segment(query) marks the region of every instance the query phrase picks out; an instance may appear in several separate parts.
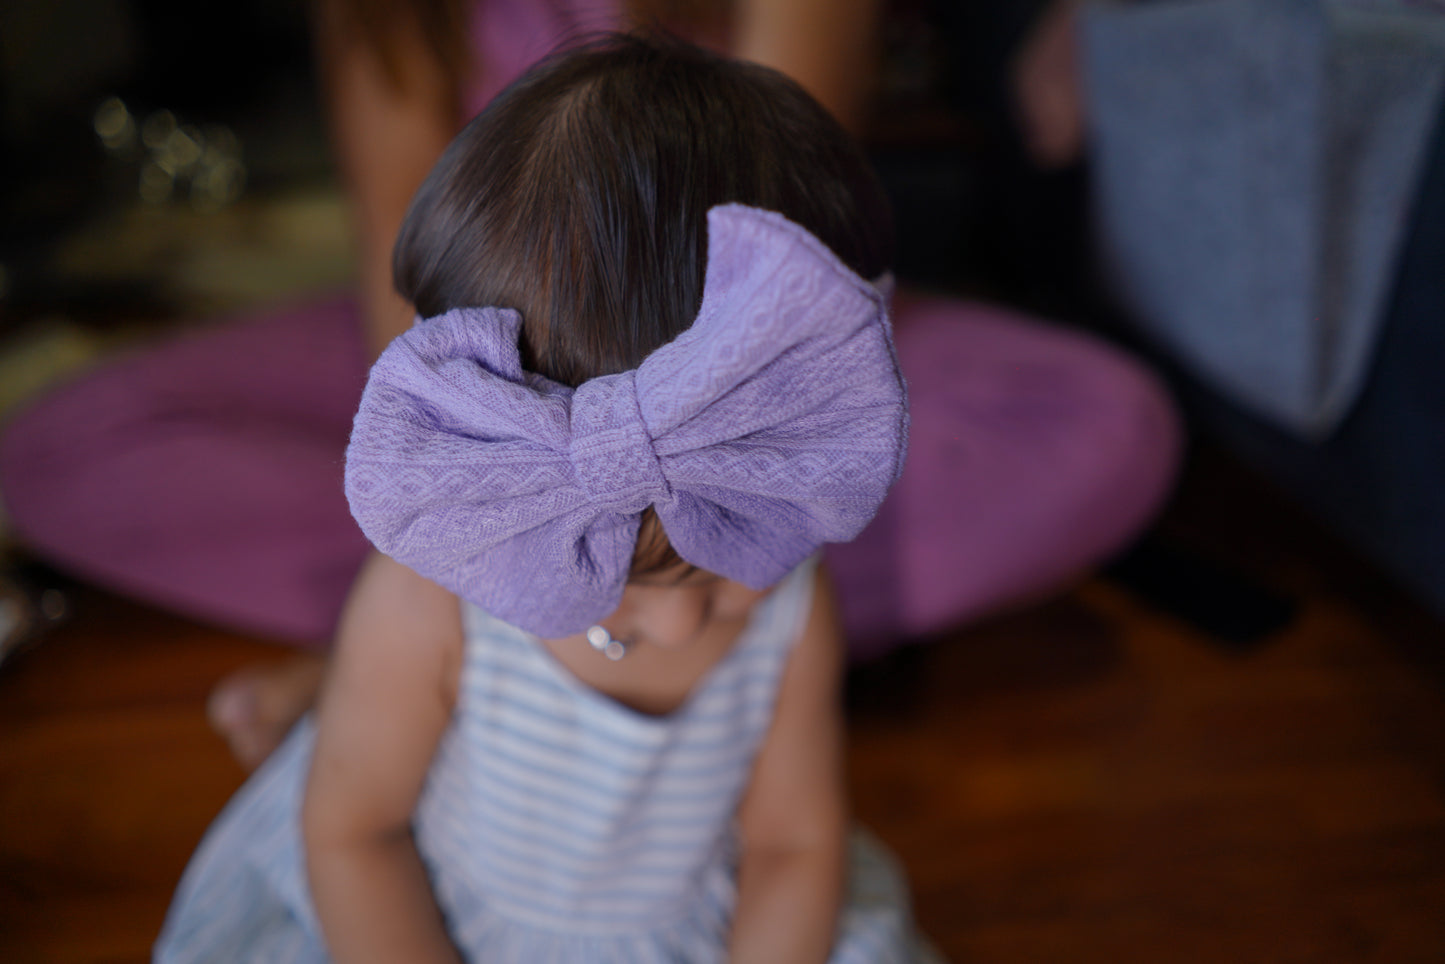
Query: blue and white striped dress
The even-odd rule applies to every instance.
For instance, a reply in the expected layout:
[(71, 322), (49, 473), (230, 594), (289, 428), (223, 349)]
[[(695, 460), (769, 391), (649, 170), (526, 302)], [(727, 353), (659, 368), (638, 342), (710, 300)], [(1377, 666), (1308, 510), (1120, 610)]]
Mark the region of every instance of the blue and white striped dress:
[[(466, 607), (466, 657), (454, 718), (439, 748), (414, 816), (414, 834), (453, 939), (468, 959), (480, 962), (616, 962), (710, 962), (724, 960), (736, 890), (734, 815), (773, 712), (781, 672), (809, 609), (814, 565), (801, 566), (758, 605), (738, 642), (675, 712), (661, 717), (636, 713), (580, 683), (529, 635), (472, 607)], [(208, 833), (180, 884), (155, 951), (158, 962), (319, 962), (328, 960), (307, 889), (299, 830), (300, 805), (314, 733), (310, 720), (303, 722), (235, 797)], [(833, 957), (834, 962), (898, 962), (933, 960), (911, 931), (904, 883), (889, 858), (863, 836), (854, 835), (849, 896)]]

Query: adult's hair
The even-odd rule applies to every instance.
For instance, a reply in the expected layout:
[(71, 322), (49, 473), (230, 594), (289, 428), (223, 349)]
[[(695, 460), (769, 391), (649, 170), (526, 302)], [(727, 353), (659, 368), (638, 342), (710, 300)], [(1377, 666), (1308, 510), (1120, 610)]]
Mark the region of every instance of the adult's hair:
[(862, 152), (836, 121), (792, 80), (766, 67), (723, 59), (676, 40), (632, 35), (609, 35), (550, 57), (514, 82), (457, 136), (421, 187), (403, 223), (393, 256), (396, 288), (426, 317), (464, 306), (510, 307), (522, 314), (521, 353), (525, 368), (572, 387), (590, 378), (630, 369), (691, 325), (701, 304), (706, 262), (706, 212), (720, 203), (737, 202), (778, 212), (812, 232), (863, 278), (881, 275), (890, 265), (892, 238), (887, 202)]

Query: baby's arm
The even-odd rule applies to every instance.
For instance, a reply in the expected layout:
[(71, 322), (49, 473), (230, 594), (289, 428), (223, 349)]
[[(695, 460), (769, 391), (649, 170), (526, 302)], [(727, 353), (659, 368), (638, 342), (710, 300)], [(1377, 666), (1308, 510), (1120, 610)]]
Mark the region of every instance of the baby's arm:
[(410, 830), (411, 816), (436, 748), (450, 718), (463, 647), (459, 605), (453, 595), (388, 558), (374, 554), (363, 569), (343, 614), (336, 650), (319, 702), (317, 738), (302, 816), (306, 858), (314, 903), (330, 953), (339, 962), (461, 962), (444, 926)]
[(811, 614), (786, 668), (771, 729), (760, 752), (739, 816), (742, 842), (738, 900), (733, 927), (730, 958), (734, 962), (826, 962), (833, 944), (843, 889), (848, 818), (843, 773), (843, 728), (840, 693), (843, 645), (830, 581), (821, 566), (818, 571)]

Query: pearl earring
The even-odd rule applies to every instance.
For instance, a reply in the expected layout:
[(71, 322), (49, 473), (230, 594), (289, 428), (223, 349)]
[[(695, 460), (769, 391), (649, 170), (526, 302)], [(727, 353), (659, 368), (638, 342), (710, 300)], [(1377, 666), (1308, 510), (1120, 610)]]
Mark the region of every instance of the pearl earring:
[(585, 635), (589, 643), (594, 649), (603, 654), (610, 660), (617, 661), (623, 658), (627, 653), (627, 644), (612, 637), (605, 627), (598, 625), (594, 625), (588, 628)]

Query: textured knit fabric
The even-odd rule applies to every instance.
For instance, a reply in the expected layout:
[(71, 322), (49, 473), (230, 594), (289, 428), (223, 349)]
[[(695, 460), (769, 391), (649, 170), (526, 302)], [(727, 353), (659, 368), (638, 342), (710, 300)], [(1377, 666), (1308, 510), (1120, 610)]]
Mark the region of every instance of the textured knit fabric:
[[(467, 648), (454, 717), (435, 758), (414, 818), (414, 833), (453, 938), (468, 960), (498, 964), (712, 962), (724, 958), (735, 894), (734, 813), (771, 720), (781, 673), (809, 610), (814, 564), (802, 565), (759, 605), (737, 643), (676, 711), (661, 718), (637, 713), (584, 686), (529, 635), (472, 607), (466, 607)], [(327, 960), (305, 881), (298, 826), (301, 791), (315, 734), (307, 721), (251, 779), (212, 827), (181, 883), (155, 953), (159, 962), (318, 962)], [(849, 896), (841, 921), (834, 962), (928, 961), (909, 925), (905, 886), (889, 858), (863, 837), (854, 838)]]
[(673, 548), (688, 562), (758, 590), (771, 586), (826, 542), (849, 542), (871, 520), (902, 467), (908, 415), (882, 293), (853, 272), (806, 230), (775, 213), (731, 203), (710, 210), (706, 282), (698, 317), (687, 330), (646, 357), (637, 369), (590, 379), (574, 390), (523, 370), (518, 346), (522, 318), (512, 309), (463, 308), (423, 321), (394, 341), (375, 365), (358, 413), (347, 456), (346, 493), (361, 528), (383, 552), (510, 623), (550, 639), (577, 633), (617, 609), (627, 579), (643, 510), (653, 507)]

